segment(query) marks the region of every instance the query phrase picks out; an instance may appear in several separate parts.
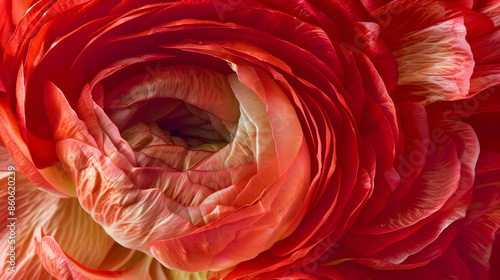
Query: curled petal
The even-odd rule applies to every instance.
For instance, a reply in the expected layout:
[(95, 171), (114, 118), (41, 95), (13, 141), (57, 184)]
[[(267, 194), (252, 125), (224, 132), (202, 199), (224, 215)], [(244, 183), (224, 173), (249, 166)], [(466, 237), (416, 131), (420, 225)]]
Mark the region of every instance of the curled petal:
[[(375, 11), (373, 17), (380, 18), (382, 27), (381, 36), (388, 44), (398, 63), (399, 74), (398, 87), (393, 95), (393, 99), (418, 101), (425, 105), (431, 103), (442, 100), (454, 100), (467, 98), (470, 85), (470, 78), (473, 72), (474, 64), (473, 55), (469, 44), (466, 39), (467, 31), (464, 20), (464, 16), (459, 7), (450, 7), (448, 3), (435, 2), (424, 4), (411, 0), (393, 2)], [(436, 11), (444, 8), (452, 11), (445, 18)]]
[[(15, 247), (17, 272), (8, 277), (35, 277), (39, 279), (49, 279), (48, 275), (43, 269), (39, 259), (35, 253), (35, 237), (39, 234), (41, 226), (48, 233), (55, 237), (68, 254), (88, 267), (95, 268), (99, 267), (115, 242), (91, 218), (81, 207), (76, 198), (61, 198), (38, 189), (23, 175), (17, 171), (8, 171), (2, 168), (1, 175), (1, 181), (7, 186), (8, 181), (15, 182), (14, 187), (10, 189), (2, 188), (0, 195), (3, 202), (7, 205), (9, 196), (15, 203), (15, 210), (9, 213), (5, 212), (4, 220), (10, 217), (15, 225), (15, 243), (10, 244)], [(0, 233), (6, 239), (10, 232), (6, 227)], [(7, 252), (9, 244), (5, 242), (3, 250)], [(6, 152), (6, 148), (0, 147), (2, 154)], [(89, 247), (96, 248), (88, 251)], [(2, 266), (9, 265), (4, 262)]]

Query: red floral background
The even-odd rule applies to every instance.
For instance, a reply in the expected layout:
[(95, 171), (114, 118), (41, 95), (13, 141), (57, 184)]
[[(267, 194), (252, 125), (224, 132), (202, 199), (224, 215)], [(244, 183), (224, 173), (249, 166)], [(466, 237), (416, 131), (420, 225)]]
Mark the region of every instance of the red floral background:
[[(9, 227), (0, 229), (1, 251), (6, 253), (0, 279), (270, 279), (500, 279), (500, 244), (495, 240), (500, 223), (500, 2), (495, 0), (429, 1), (403, 0), (294, 1), (214, 0), (155, 1), (143, 0), (48, 0), (32, 1), (0, 0), (0, 133), (3, 144), (0, 153), (0, 197), (5, 208), (0, 217), (5, 224), (12, 215), (17, 217), (15, 239), (15, 272), (9, 270)], [(6, 188), (14, 175), (16, 184), (15, 193)], [(15, 201), (15, 214), (6, 211), (10, 201)]]

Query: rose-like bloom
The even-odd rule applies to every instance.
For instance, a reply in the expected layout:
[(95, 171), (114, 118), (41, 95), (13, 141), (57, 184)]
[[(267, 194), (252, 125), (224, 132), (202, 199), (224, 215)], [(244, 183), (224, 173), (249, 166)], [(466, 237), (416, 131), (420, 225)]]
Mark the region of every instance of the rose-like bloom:
[[(500, 247), (495, 241), (500, 219), (500, 2), (492, 0), (479, 1), (355, 0), (351, 1), (215, 0), (152, 1), (148, 0), (59, 0), (0, 1), (0, 131), (4, 147), (0, 152), (1, 200), (8, 206), (9, 171), (16, 165), (15, 213), (2, 212), (2, 219), (16, 215), (16, 273), (8, 272), (9, 262), (2, 262), (2, 279), (194, 279), (493, 279), (500, 274), (491, 262), (500, 263)], [(6, 241), (10, 231), (3, 226), (0, 235)], [(9, 252), (8, 242), (1, 243), (1, 252)]]

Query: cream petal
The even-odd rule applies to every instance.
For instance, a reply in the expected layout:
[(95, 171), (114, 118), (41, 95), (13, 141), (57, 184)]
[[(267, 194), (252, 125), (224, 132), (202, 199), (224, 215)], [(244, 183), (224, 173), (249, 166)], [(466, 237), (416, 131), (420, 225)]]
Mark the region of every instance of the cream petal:
[(179, 215), (183, 214), (176, 211), (179, 207), (177, 202), (165, 196), (160, 189), (152, 188), (138, 188), (130, 179), (140, 179), (131, 177), (118, 167), (100, 151), (86, 144), (72, 140), (65, 140), (58, 143), (58, 152), (65, 154), (61, 158), (65, 169), (69, 171), (77, 187), (77, 195), (82, 206), (117, 242), (127, 247), (149, 253), (149, 244), (155, 240), (185, 233), (194, 230), (194, 226)]
[(52, 236), (45, 236), (42, 231), (36, 241), (36, 250), (44, 267), (47, 271), (51, 275), (59, 279), (90, 280), (99, 280), (114, 279), (133, 280), (142, 279), (147, 280), (160, 279), (162, 278), (152, 278), (149, 273), (149, 269), (151, 264), (154, 260), (150, 257), (143, 255), (142, 259), (131, 267), (127, 269), (119, 271), (111, 271), (93, 270), (83, 265), (67, 255), (61, 248)]
[[(56, 239), (67, 254), (84, 265), (94, 269), (99, 267), (111, 248), (115, 243), (104, 231), (81, 207), (76, 198), (61, 198), (38, 189), (23, 175), (17, 171), (12, 173), (1, 171), (1, 179), (2, 185), (7, 185), (9, 178), (15, 178), (15, 212), (13, 216), (7, 216), (6, 211), (3, 218), (5, 220), (9, 217), (15, 217), (16, 234), (15, 245), (17, 272), (14, 279), (27, 279), (31, 277), (35, 279), (49, 279), (48, 275), (44, 270), (35, 252), (35, 237), (41, 228)], [(1, 199), (7, 206), (7, 199), (9, 195), (7, 188), (2, 188), (0, 192)], [(6, 228), (1, 230), (2, 240), (6, 240), (9, 233)], [(1, 250), (7, 252), (9, 244), (5, 241), (0, 246), (5, 247)], [(7, 263), (1, 262), (2, 269), (6, 270)], [(3, 153), (6, 148), (0, 147)]]

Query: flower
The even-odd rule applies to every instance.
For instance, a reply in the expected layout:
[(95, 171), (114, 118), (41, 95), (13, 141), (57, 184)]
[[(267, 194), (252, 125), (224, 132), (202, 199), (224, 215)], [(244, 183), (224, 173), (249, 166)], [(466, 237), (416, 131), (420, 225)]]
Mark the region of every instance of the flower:
[[(15, 212), (3, 216), (17, 216), (15, 273), (7, 274), (8, 279), (50, 279), (165, 279), (194, 278), (223, 279), (421, 279), (425, 274), (435, 278), (486, 279), (500, 274), (490, 263), (498, 260), (495, 237), (500, 224), (500, 152), (495, 144), (500, 138), (498, 78), (500, 7), (496, 1), (331, 1), (188, 0), (167, 2), (98, 0), (1, 1), (0, 132), (5, 147), (2, 151), (2, 183), (7, 186), (15, 165), (20, 171), (15, 173), (15, 196), (2, 189), (0, 196), (6, 205), (15, 198)], [(11, 233), (4, 228), (0, 233), (5, 238)]]

